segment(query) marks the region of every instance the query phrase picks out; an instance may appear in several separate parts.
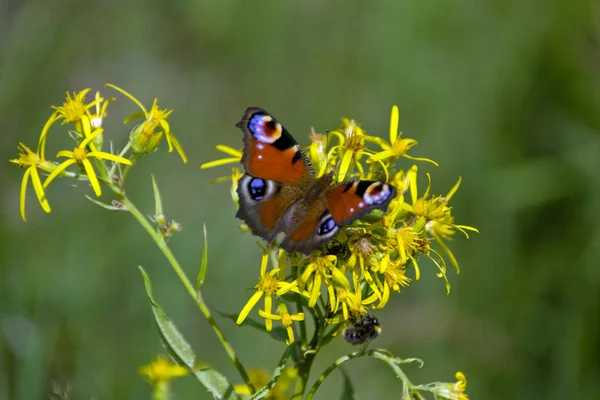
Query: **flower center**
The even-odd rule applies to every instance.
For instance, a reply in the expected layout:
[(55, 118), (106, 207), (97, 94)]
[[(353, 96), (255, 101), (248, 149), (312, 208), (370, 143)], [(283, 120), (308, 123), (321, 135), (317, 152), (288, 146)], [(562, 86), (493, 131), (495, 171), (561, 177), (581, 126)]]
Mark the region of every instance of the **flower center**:
[(73, 158), (78, 162), (82, 162), (86, 157), (86, 153), (87, 153), (85, 149), (81, 148), (77, 147), (79, 148), (75, 148), (73, 152)]
[(258, 284), (257, 284), (256, 288), (265, 292), (265, 295), (269, 296), (276, 292), (279, 280), (269, 275), (264, 275), (266, 276), (261, 277)]
[(85, 106), (82, 102), (77, 99), (68, 99), (63, 105), (61, 109), (62, 114), (66, 123), (73, 123), (80, 120), (83, 115), (84, 115), (86, 110)]
[(281, 321), (282, 325), (286, 327), (291, 326), (293, 322), (292, 318), (290, 314), (286, 312), (285, 312), (281, 314)]

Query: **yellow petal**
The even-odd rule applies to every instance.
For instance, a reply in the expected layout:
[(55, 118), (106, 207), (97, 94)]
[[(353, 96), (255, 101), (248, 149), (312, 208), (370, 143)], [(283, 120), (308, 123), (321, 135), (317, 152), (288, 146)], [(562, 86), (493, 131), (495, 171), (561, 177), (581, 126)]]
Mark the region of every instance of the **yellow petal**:
[[(266, 295), (264, 299), (265, 309), (266, 313), (271, 313), (272, 309), (272, 299), (270, 295)], [(270, 319), (266, 319), (265, 322), (265, 326), (267, 331), (271, 331), (272, 329), (272, 320)]]
[(320, 295), (321, 279), (320, 275), (317, 274), (314, 279), (313, 284), (313, 286), (310, 294), (309, 303), (309, 307), (312, 308), (314, 307)]
[(50, 128), (58, 118), (57, 117), (56, 113), (53, 113), (49, 119), (47, 121), (44, 126), (40, 135), (39, 143), (38, 144), (38, 148), (39, 154), (42, 160), (45, 160), (45, 145), (48, 133)]
[[(264, 276), (266, 274), (266, 270), (268, 262), (268, 252), (267, 252), (263, 250), (263, 252), (261, 260), (260, 272), (260, 276)], [(271, 311), (269, 310), (268, 310), (269, 312)]]
[(43, 188), (45, 188), (63, 171), (68, 167), (76, 162), (75, 160), (71, 158), (71, 159), (65, 161), (56, 167), (52, 172), (46, 179), (43, 184)]
[(101, 190), (100, 185), (92, 165), (90, 161), (86, 158), (82, 160), (82, 162), (91, 185), (97, 197), (101, 196)]
[(221, 159), (205, 163), (200, 166), (201, 169), (206, 169), (214, 167), (231, 163), (238, 163), (240, 162), (240, 158), (234, 157), (233, 158), (229, 158)]
[(461, 183), (462, 179), (460, 176), (457, 182), (451, 189), (445, 197), (445, 203), (448, 203), (458, 189)]
[(241, 324), (246, 318), (251, 310), (256, 304), (264, 293), (263, 291), (257, 291), (249, 300), (245, 305), (241, 311), (236, 321), (236, 324)]
[(380, 302), (377, 306), (377, 308), (383, 308), (387, 303), (389, 299), (390, 295), (390, 291), (389, 286), (386, 281), (383, 290), (383, 294), (382, 298)]
[(142, 109), (143, 113), (147, 115), (147, 111), (146, 109), (141, 102), (139, 102), (136, 98), (126, 91), (114, 85), (110, 84), (108, 84), (104, 85), (118, 91), (124, 95), (129, 98)]
[(80, 143), (78, 147), (82, 149), (89, 145), (92, 147), (91, 143), (93, 140), (95, 138), (101, 134), (103, 133), (103, 128), (98, 128), (88, 136)]
[(419, 280), (420, 278), (420, 270), (417, 262), (415, 258), (411, 256), (410, 259), (412, 260), (414, 268), (415, 268), (415, 280)]
[(367, 162), (373, 162), (383, 160), (387, 158), (391, 157), (394, 155), (393, 151), (389, 150), (385, 150), (375, 154), (368, 158)]
[(94, 157), (100, 159), (105, 159), (123, 164), (130, 165), (133, 163), (129, 160), (120, 156), (104, 152), (94, 151), (96, 152), (91, 152), (87, 153), (87, 157)]
[(264, 318), (267, 319), (277, 320), (281, 320), (282, 317), (279, 315), (265, 312), (264, 310), (258, 310), (259, 315)]
[(22, 218), (26, 223), (25, 211), (26, 199), (26, 195), (28, 179), (31, 173), (31, 167), (25, 171), (22, 181), (20, 195), (20, 213)]
[(415, 157), (410, 156), (405, 153), (401, 155), (408, 159), (410, 159), (416, 161), (421, 161), (428, 162), (436, 166), (436, 167), (440, 165), (436, 162), (432, 160), (427, 158)]
[(39, 202), (42, 208), (46, 213), (50, 213), (51, 211), (50, 207), (44, 192), (39, 174), (36, 168), (32, 166), (31, 171), (31, 178), (34, 189)]
[(73, 152), (68, 150), (62, 150), (58, 152), (56, 157), (62, 157), (73, 158)]
[(218, 150), (234, 157), (241, 159), (242, 155), (242, 152), (236, 149), (234, 149), (228, 146), (222, 145), (217, 145), (216, 148)]
[(342, 182), (345, 178), (349, 168), (352, 158), (353, 154), (352, 151), (346, 151), (343, 156), (340, 166), (338, 176), (338, 182)]
[(397, 106), (393, 105), (391, 113), (390, 124), (390, 143), (393, 143), (392, 144), (396, 141), (399, 121), (399, 110)]
[(414, 205), (417, 201), (417, 195), (418, 197), (417, 189), (418, 191), (417, 182), (417, 172), (418, 170), (416, 165), (412, 167), (411, 168), (409, 172), (410, 176), (410, 189), (412, 204)]
[[(181, 146), (175, 136), (173, 135), (169, 132), (166, 133), (167, 141), (168, 143), (173, 145), (178, 153), (182, 159), (184, 163), (184, 164), (188, 162), (187, 156), (185, 154)], [(170, 152), (173, 149), (169, 149)]]
[(289, 339), (286, 342), (288, 345), (294, 342), (295, 340), (294, 336), (294, 332), (291, 326), (287, 326), (286, 329), (288, 336)]

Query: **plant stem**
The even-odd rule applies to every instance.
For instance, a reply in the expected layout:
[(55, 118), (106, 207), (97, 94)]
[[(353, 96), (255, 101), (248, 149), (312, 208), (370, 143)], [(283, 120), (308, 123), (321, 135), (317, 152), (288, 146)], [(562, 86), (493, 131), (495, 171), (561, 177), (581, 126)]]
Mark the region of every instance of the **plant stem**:
[(155, 230), (144, 216), (126, 196), (122, 196), (123, 203), (128, 211), (133, 215), (149, 234), (167, 259), (190, 295), (212, 328), (238, 372), (246, 384), (254, 394), (255, 389), (250, 380), (248, 375), (230, 344), (226, 339), (222, 331), (212, 316), (208, 308), (204, 302), (200, 292), (195, 289), (164, 240)]

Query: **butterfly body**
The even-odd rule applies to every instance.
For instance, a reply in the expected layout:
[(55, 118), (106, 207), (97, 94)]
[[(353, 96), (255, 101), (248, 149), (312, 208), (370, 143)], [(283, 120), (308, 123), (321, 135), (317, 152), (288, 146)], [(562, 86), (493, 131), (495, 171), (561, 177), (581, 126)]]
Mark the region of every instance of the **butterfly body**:
[(279, 246), (289, 252), (298, 251), (308, 254), (318, 247), (330, 241), (344, 224), (348, 224), (373, 209), (385, 209), (396, 193), (393, 187), (382, 182), (353, 180), (333, 185), (333, 173), (316, 177), (310, 161), (295, 140), (283, 126), (262, 108), (248, 108), (242, 119), (237, 125), (244, 133), (244, 148), (242, 160), (246, 173), (238, 182), (239, 208), (236, 216), (245, 221), (255, 235), (259, 236), (271, 243), (279, 234), (284, 233), (285, 237)]

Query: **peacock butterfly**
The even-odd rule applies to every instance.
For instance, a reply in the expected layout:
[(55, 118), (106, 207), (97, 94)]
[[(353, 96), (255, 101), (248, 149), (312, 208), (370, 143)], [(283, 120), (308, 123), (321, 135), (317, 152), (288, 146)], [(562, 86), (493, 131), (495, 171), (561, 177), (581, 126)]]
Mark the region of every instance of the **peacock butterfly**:
[(239, 208), (236, 217), (244, 220), (254, 234), (271, 243), (279, 233), (286, 233), (279, 247), (289, 252), (298, 251), (307, 254), (330, 241), (338, 232), (341, 227), (350, 223), (371, 210), (378, 209), (386, 210), (388, 203), (397, 195), (394, 187), (384, 182), (360, 180), (351, 180), (332, 185), (333, 172), (317, 178), (309, 159), (291, 135), (276, 119), (263, 109), (250, 107), (245, 112), (240, 122), (236, 124), (244, 133), (244, 147), (241, 161), (246, 172), (238, 182)]

